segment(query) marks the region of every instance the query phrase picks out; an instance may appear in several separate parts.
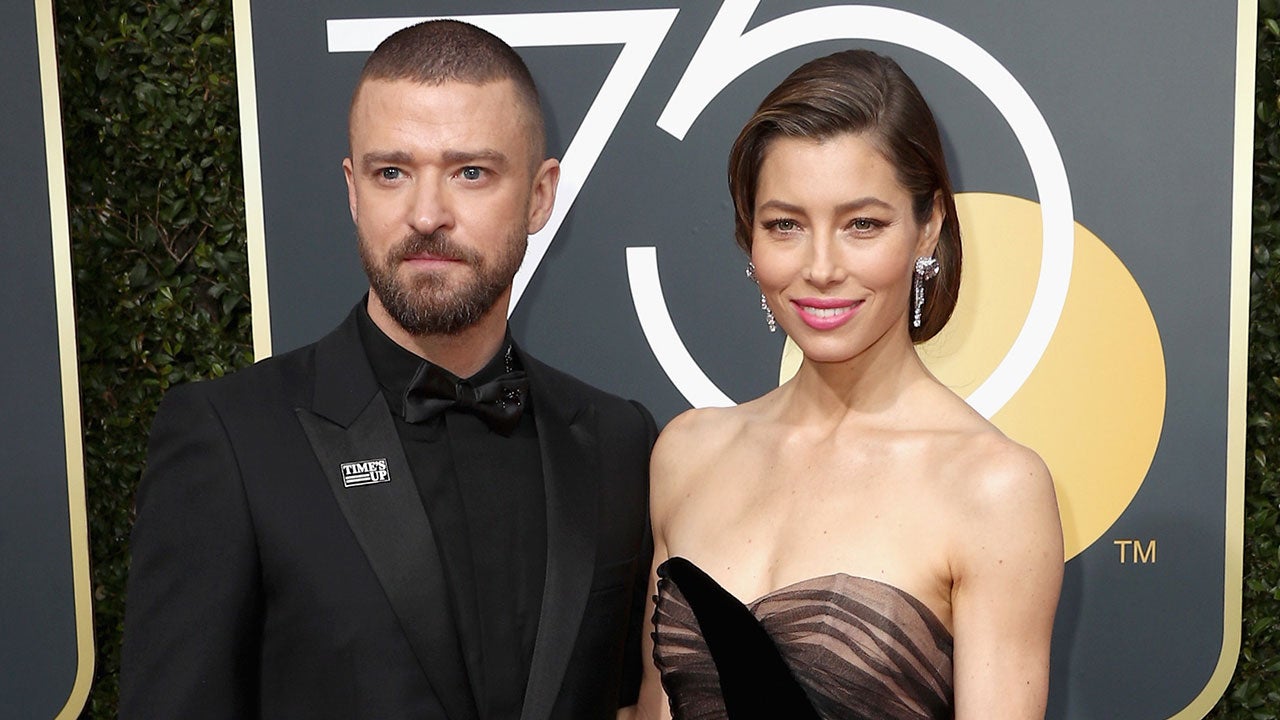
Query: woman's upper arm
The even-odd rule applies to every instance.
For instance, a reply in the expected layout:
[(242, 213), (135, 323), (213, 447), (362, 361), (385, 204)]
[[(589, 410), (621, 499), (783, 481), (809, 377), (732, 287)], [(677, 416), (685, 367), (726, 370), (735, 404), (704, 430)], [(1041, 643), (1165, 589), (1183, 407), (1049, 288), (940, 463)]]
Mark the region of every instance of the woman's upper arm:
[(637, 720), (671, 720), (669, 705), (661, 684), (659, 672), (653, 661), (653, 635), (654, 599), (656, 595), (656, 567), (668, 558), (667, 531), (671, 514), (677, 505), (678, 491), (689, 468), (695, 464), (695, 458), (690, 456), (697, 411), (689, 411), (672, 420), (662, 432), (655, 445), (650, 464), (650, 510), (654, 549), (645, 614), (645, 622), (642, 640), (643, 672), (639, 698), (633, 717)]
[(955, 641), (954, 672), (956, 719), (1001, 718), (1043, 718), (1047, 701), (1050, 639), (1062, 579), (1063, 561), (1062, 531), (1052, 481), (1040, 457), (1022, 447), (1005, 452), (975, 484), (972, 497), (963, 502), (957, 528), (957, 549), (953, 571), (952, 607)]
[[(659, 673), (653, 661), (653, 631), (654, 597), (656, 593), (656, 573), (650, 572), (649, 591), (646, 601), (645, 620), (642, 640), (643, 670), (638, 702), (633, 717), (637, 720), (670, 720), (667, 698), (661, 686)], [(667, 557), (665, 545), (655, 529), (655, 547), (653, 569)]]

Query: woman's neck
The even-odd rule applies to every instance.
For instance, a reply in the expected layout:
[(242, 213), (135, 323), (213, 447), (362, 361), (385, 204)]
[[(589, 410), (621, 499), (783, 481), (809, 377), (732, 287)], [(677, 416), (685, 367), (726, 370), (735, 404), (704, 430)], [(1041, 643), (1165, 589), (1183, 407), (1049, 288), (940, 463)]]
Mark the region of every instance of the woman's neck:
[(856, 356), (839, 362), (819, 362), (806, 357), (791, 383), (787, 399), (789, 410), (798, 414), (797, 419), (809, 418), (827, 422), (838, 421), (850, 416), (880, 416), (893, 412), (909, 389), (921, 382), (932, 380), (932, 376), (919, 358), (907, 335), (904, 331), (900, 337), (885, 337)]

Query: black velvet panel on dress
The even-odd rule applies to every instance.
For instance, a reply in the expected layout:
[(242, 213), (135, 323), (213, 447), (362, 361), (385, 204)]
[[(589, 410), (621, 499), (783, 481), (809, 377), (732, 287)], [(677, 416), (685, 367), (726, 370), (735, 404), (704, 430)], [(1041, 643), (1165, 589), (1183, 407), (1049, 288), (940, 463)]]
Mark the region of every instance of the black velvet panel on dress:
[(675, 720), (750, 720), (768, 718), (939, 720), (953, 717), (952, 668), (952, 637), (936, 616), (913, 596), (892, 586), (869, 579), (837, 574), (807, 580), (776, 590), (745, 606), (687, 559), (673, 557), (660, 566), (654, 617), (654, 656)]

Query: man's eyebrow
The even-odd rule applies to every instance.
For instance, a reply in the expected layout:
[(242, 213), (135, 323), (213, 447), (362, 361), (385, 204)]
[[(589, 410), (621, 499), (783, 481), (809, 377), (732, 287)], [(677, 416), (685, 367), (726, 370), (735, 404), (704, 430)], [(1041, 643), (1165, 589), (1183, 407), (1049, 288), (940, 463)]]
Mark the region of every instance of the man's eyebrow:
[(361, 158), (361, 165), (365, 168), (371, 168), (376, 166), (393, 165), (403, 165), (413, 163), (413, 156), (409, 153), (402, 151), (374, 151), (363, 154)]
[[(445, 165), (463, 165), (477, 163), (483, 163), (498, 166), (499, 168), (506, 167), (509, 163), (508, 157), (497, 149), (485, 149), (476, 150), (447, 150), (442, 155), (442, 159)], [(371, 151), (361, 156), (362, 167), (369, 168), (390, 165), (409, 165), (415, 162), (413, 154), (405, 151), (394, 150), (390, 151)]]
[(467, 164), (482, 162), (504, 167), (509, 163), (506, 155), (498, 150), (487, 148), (473, 151), (457, 150), (450, 150), (443, 153), (443, 159), (447, 165)]

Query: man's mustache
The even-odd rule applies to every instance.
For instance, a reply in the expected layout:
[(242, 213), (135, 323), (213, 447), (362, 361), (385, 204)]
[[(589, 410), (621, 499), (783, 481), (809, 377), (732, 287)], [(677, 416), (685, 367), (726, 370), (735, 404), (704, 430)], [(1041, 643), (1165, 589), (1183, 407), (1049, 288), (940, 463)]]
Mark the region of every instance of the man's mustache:
[(403, 261), (407, 256), (426, 254), (450, 260), (465, 262), (476, 267), (482, 263), (482, 256), (474, 250), (455, 243), (442, 231), (437, 231), (428, 235), (412, 232), (399, 241), (392, 251), (390, 256), (396, 261)]

